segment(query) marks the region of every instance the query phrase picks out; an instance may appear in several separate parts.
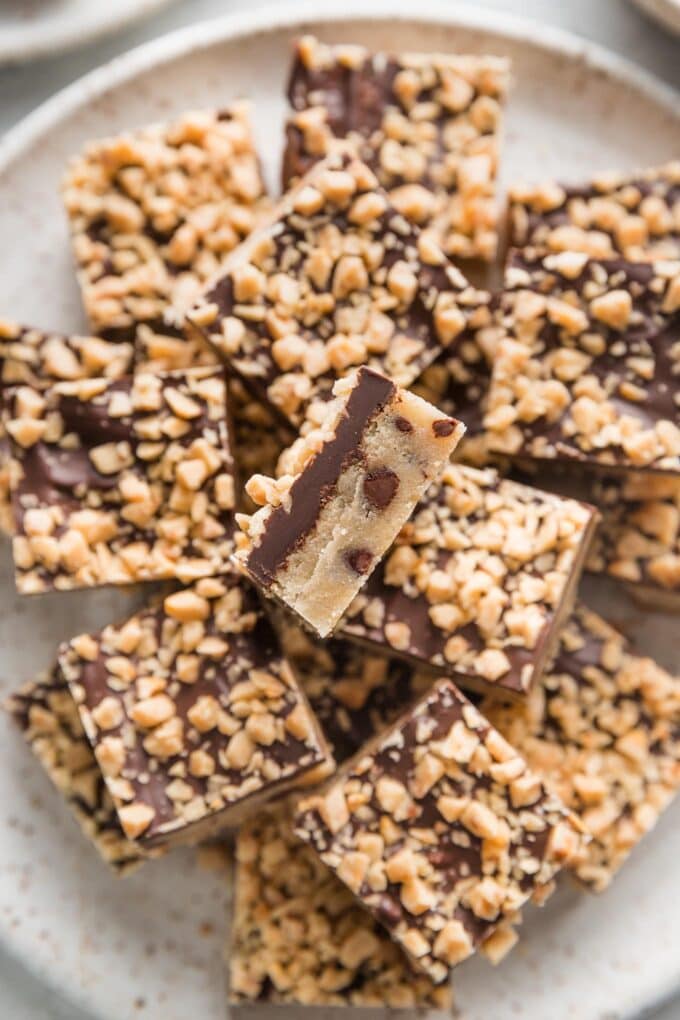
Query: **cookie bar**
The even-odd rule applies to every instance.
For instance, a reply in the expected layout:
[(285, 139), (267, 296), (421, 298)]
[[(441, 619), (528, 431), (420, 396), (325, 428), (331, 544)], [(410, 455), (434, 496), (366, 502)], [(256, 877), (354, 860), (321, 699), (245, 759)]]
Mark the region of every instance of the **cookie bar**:
[[(128, 344), (116, 344), (96, 337), (68, 335), (27, 326), (5, 319), (0, 319), (0, 396), (9, 386), (25, 385), (42, 392), (56, 382), (94, 377), (119, 378), (132, 370), (133, 348)], [(4, 424), (0, 423), (0, 528), (10, 534), (13, 529), (10, 495), (9, 445), (4, 434)]]
[(564, 863), (579, 851), (581, 837), (560, 801), (548, 792), (515, 751), (449, 680), (443, 680), (397, 723), (354, 760), (345, 765), (325, 789), (298, 802), (295, 832), (311, 846), (407, 953), (413, 964), (438, 984), (445, 981), (451, 968), (470, 956), (507, 916), (515, 913), (537, 888), (547, 885)]
[(55, 667), (21, 689), (8, 700), (6, 708), (17, 724), (27, 743), (72, 811), (85, 836), (95, 847), (106, 862), (120, 875), (127, 874), (143, 861), (144, 856), (136, 846), (126, 838), (119, 822), (112, 799), (83, 729), (75, 702), (59, 668)]
[(364, 368), (336, 383), (336, 396), (323, 426), (302, 439), (283, 455), (289, 473), (275, 480), (255, 475), (245, 488), (261, 509), (251, 516), (238, 516), (240, 528), (238, 558), (250, 578), (268, 595), (279, 600), (322, 637), (329, 635), (410, 514), (429, 482), (438, 477), (465, 429), (463, 425), (375, 372)]
[(356, 143), (398, 211), (421, 226), (430, 227), (447, 254), (454, 257), (494, 259), (498, 240), (498, 213), (496, 190), (502, 112), (509, 84), (509, 62), (503, 58), (473, 55), (372, 53), (360, 46), (326, 45), (307, 35), (297, 42), (287, 93), (293, 111), (287, 123), (283, 171), (284, 188), (332, 148), (335, 137), (349, 138)]
[(169, 307), (184, 309), (195, 300), (204, 282), (219, 268), (225, 257), (253, 228), (265, 207), (264, 188), (246, 106), (238, 103), (219, 111), (188, 112), (170, 123), (154, 125), (90, 144), (70, 165), (63, 183), (63, 198), (69, 220), (84, 307), (93, 332), (114, 339), (134, 340), (137, 323), (158, 324)]
[(357, 902), (345, 885), (324, 865), (314, 851), (295, 838), (287, 809), (265, 811), (241, 828), (236, 839), (236, 859), (231, 943), (228, 952), (230, 975), (230, 999), (232, 1003), (296, 1004), (300, 1005), (409, 1008), (425, 1007), (447, 1009), (452, 1004), (449, 987), (435, 986), (426, 976), (414, 974), (404, 954), (384, 930)]
[(680, 480), (665, 476), (630, 475), (624, 478), (597, 478), (592, 485), (592, 498), (601, 510), (602, 518), (586, 564), (587, 569), (605, 573), (627, 583), (630, 592), (637, 600), (666, 611), (680, 609)]
[(510, 239), (513, 246), (530, 249), (536, 254), (551, 252), (578, 251), (597, 259), (608, 259), (621, 255), (632, 261), (676, 260), (680, 258), (680, 160), (662, 166), (631, 173), (612, 172), (600, 174), (582, 185), (563, 185), (553, 181), (534, 186), (517, 186), (510, 189)]
[(567, 252), (529, 261), (517, 252), (510, 260), (501, 307), (501, 321), (508, 334), (497, 346), (485, 420), (490, 450), (512, 456), (620, 469), (680, 473), (680, 409), (675, 382), (680, 366), (680, 262), (628, 263), (618, 260), (593, 260), (583, 253)]
[(226, 420), (225, 383), (223, 369), (207, 368), (172, 374), (144, 373), (114, 381), (99, 379), (59, 384), (43, 395), (26, 386), (6, 391), (7, 430), (13, 444), (12, 501), (16, 527), (13, 548), (17, 589), (23, 594), (169, 578), (187, 581), (224, 570), (232, 551), (234, 491), (233, 471)]
[(81, 635), (64, 645), (58, 658), (127, 837), (142, 847), (197, 841), (235, 823), (264, 800), (302, 782), (307, 774), (328, 761), (325, 744), (255, 592), (234, 574), (216, 578), (205, 578), (134, 615), (121, 626), (107, 626), (99, 635)]
[(606, 887), (637, 842), (649, 831), (680, 786), (680, 679), (672, 677), (650, 659), (633, 655), (624, 637), (595, 614), (580, 604), (562, 633), (555, 660), (542, 684), (532, 691), (526, 703), (504, 707), (490, 700), (481, 709), (554, 793), (577, 815), (593, 838), (575, 865), (575, 872), (581, 880), (598, 892)]
[(431, 487), (400, 534), (392, 551), (351, 605), (340, 632), (453, 676), (459, 684), (475, 689), (486, 684), (514, 694), (524, 695), (541, 677), (570, 608), (597, 517), (593, 507), (500, 477), (495, 471), (450, 464), (437, 484)]
[(321, 726), (336, 761), (343, 762), (357, 752), (366, 742), (392, 722), (403, 710), (433, 685), (432, 677), (397, 659), (368, 653), (352, 642), (336, 638), (323, 642), (316, 641), (300, 627), (287, 621), (281, 633), (284, 650), (295, 671), (312, 709)]
[(328, 398), (334, 381), (355, 366), (366, 365), (389, 376), (402, 386), (409, 386), (433, 359), (487, 312), (489, 295), (472, 287), (429, 238), (422, 235), (390, 203), (371, 169), (347, 152), (335, 152), (313, 168), (300, 184), (283, 196), (267, 227), (255, 232), (228, 260), (225, 269), (188, 316), (260, 400), (270, 403), (287, 422), (299, 428), (311, 403)]
[(136, 371), (158, 371), (163, 372), (183, 370), (206, 365), (219, 365), (220, 361), (215, 353), (196, 332), (187, 330), (176, 316), (167, 313), (162, 321), (154, 325), (142, 323), (138, 325), (134, 341)]

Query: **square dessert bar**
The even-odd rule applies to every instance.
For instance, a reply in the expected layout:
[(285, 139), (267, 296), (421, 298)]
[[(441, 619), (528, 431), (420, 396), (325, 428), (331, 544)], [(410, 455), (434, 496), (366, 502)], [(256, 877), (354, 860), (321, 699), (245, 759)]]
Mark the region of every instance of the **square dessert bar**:
[[(118, 378), (132, 370), (133, 346), (124, 343), (116, 344), (97, 337), (66, 335), (23, 325), (10, 320), (0, 319), (0, 403), (3, 391), (10, 387), (24, 384), (42, 392), (56, 382), (95, 377)], [(9, 445), (4, 432), (4, 423), (0, 423), (0, 528), (10, 534), (13, 529), (10, 495)]]
[(562, 632), (556, 657), (542, 684), (531, 692), (527, 703), (505, 706), (490, 700), (481, 709), (526, 760), (529, 766), (578, 818), (593, 838), (573, 865), (578, 878), (598, 892), (606, 887), (635, 845), (651, 829), (680, 786), (680, 682), (648, 658), (633, 654), (623, 636), (592, 612), (580, 605)]
[(509, 62), (503, 58), (473, 55), (372, 53), (360, 46), (328, 46), (307, 35), (297, 43), (287, 92), (293, 111), (287, 124), (283, 172), (284, 188), (330, 149), (336, 137), (354, 140), (398, 210), (419, 225), (430, 227), (448, 256), (492, 260), (496, 254), (498, 218), (496, 191), (502, 111), (509, 85)]
[(170, 307), (185, 308), (195, 300), (205, 280), (219, 268), (226, 254), (250, 232), (265, 208), (264, 188), (246, 106), (238, 103), (219, 111), (199, 111), (187, 113), (168, 124), (158, 124), (92, 143), (71, 162), (63, 183), (63, 198), (69, 220), (83, 302), (92, 331), (110, 338), (133, 340), (138, 322), (157, 324)]
[(92, 843), (106, 863), (121, 875), (127, 874), (144, 860), (145, 855), (125, 836), (117, 816), (114, 804), (83, 728), (76, 705), (61, 671), (56, 667), (26, 685), (9, 699), (5, 707), (17, 724), (25, 740), (76, 818), (85, 837)]
[(510, 242), (517, 247), (530, 249), (536, 254), (567, 251), (583, 251), (593, 258), (608, 259), (621, 255), (632, 261), (677, 260), (680, 256), (680, 160), (665, 165), (631, 173), (604, 172), (584, 184), (564, 185), (553, 181), (533, 186), (517, 186), (510, 189)]
[(323, 638), (333, 630), (358, 590), (394, 540), (427, 486), (442, 471), (465, 428), (456, 420), (445, 417), (435, 408), (365, 367), (335, 384), (336, 401), (329, 404), (325, 424), (298, 441), (281, 456), (286, 473), (277, 480), (255, 475), (245, 488), (261, 509), (251, 516), (239, 515), (238, 558), (248, 576), (269, 596), (276, 598)]
[(628, 470), (650, 470), (680, 474), (680, 399), (676, 385), (680, 366), (680, 262), (631, 263), (620, 260), (593, 260), (583, 253), (566, 252), (528, 261), (518, 252), (510, 259), (499, 317), (507, 335), (497, 346), (485, 420), (490, 450), (510, 456)]
[(218, 578), (205, 578), (130, 617), (122, 626), (109, 626), (96, 636), (82, 635), (63, 645), (58, 661), (79, 709), (81, 719), (126, 835), (141, 847), (196, 841), (236, 823), (262, 801), (295, 785), (329, 760), (312, 715), (255, 592), (235, 574)]
[(172, 374), (144, 373), (114, 381), (98, 379), (59, 384), (42, 395), (25, 386), (6, 391), (7, 430), (13, 444), (12, 503), (16, 526), (13, 548), (17, 588), (22, 594), (171, 578), (187, 581), (224, 570), (233, 549), (234, 478), (226, 419), (225, 379), (223, 369), (207, 368)]
[(401, 950), (317, 855), (294, 835), (287, 808), (263, 812), (240, 830), (237, 837), (232, 928), (228, 954), (230, 974), (230, 1001), (237, 1004), (256, 1003), (334, 1006), (449, 1009), (452, 1001), (448, 986), (435, 986), (427, 976), (415, 974)]
[(432, 676), (416, 670), (401, 660), (367, 652), (352, 641), (335, 638), (321, 643), (290, 621), (286, 621), (281, 630), (283, 647), (328, 741), (336, 761), (343, 762), (359, 750), (367, 742), (434, 684)]
[(601, 510), (602, 519), (588, 557), (586, 569), (605, 573), (627, 583), (631, 595), (640, 601), (666, 611), (680, 609), (680, 479), (664, 476), (644, 476), (638, 474), (620, 478), (598, 478), (592, 486), (592, 498)]
[(589, 505), (499, 477), (494, 470), (451, 465), (428, 491), (387, 557), (352, 604), (342, 625), (341, 633), (449, 674), (461, 685), (476, 688), (489, 684), (506, 692), (523, 695), (538, 681), (558, 639), (560, 628), (568, 616), (597, 516)]
[(353, 367), (365, 365), (390, 376), (400, 385), (409, 386), (429, 363), (478, 319), (483, 319), (490, 296), (473, 288), (433, 242), (419, 231), (393, 206), (368, 166), (347, 152), (335, 152), (314, 167), (301, 183), (283, 196), (267, 226), (255, 232), (228, 260), (223, 273), (209, 286), (201, 302), (187, 314), (257, 397), (270, 403), (286, 421), (299, 428), (311, 403), (328, 398), (334, 381)]
[(296, 833), (311, 846), (407, 953), (412, 962), (436, 983), (445, 982), (451, 968), (464, 960), (538, 889), (549, 884), (561, 866), (579, 851), (581, 836), (560, 801), (552, 795), (507, 742), (448, 680), (442, 680), (415, 707), (337, 774), (324, 791), (301, 799), (296, 812)]

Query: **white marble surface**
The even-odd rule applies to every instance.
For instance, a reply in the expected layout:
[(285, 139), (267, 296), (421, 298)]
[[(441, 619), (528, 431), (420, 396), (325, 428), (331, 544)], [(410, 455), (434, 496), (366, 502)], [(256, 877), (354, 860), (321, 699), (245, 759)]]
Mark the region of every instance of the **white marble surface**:
[[(0, 69), (0, 134), (4, 133), (45, 99), (86, 72), (132, 47), (178, 27), (227, 12), (263, 4), (263, 0), (184, 0), (174, 7), (136, 28), (76, 52), (28, 66)], [(626, 56), (680, 89), (680, 41), (669, 36), (641, 14), (626, 0), (477, 0), (478, 5), (509, 11), (569, 29)], [(21, 966), (0, 956), (0, 1017), (15, 1020), (85, 1020), (35, 985)], [(680, 1020), (680, 1000), (656, 1015), (655, 1020)], [(148, 1020), (163, 1020), (156, 1016)], [(639, 161), (644, 164), (644, 153)]]

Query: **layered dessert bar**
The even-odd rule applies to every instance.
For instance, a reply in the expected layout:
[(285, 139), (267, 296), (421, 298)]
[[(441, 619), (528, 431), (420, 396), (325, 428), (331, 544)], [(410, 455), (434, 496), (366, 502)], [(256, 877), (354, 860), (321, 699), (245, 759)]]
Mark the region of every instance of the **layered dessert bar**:
[(85, 310), (93, 332), (114, 339), (133, 340), (138, 323), (159, 324), (169, 308), (180, 312), (195, 300), (204, 282), (219, 268), (228, 252), (249, 234), (267, 206), (246, 104), (236, 103), (219, 111), (191, 111), (166, 124), (156, 124), (89, 144), (79, 156), (71, 161), (63, 183), (63, 198), (70, 225), (76, 266)]
[(327, 45), (308, 35), (297, 41), (287, 94), (292, 110), (287, 123), (283, 171), (284, 188), (332, 149), (336, 137), (353, 140), (399, 212), (420, 226), (429, 228), (449, 256), (493, 260), (498, 240), (498, 212), (496, 192), (502, 114), (509, 83), (509, 61), (494, 56), (370, 52), (362, 46)]
[(124, 875), (133, 870), (148, 856), (126, 837), (117, 816), (113, 800), (84, 731), (77, 707), (59, 667), (55, 666), (11, 696), (5, 707), (17, 724), (25, 740), (72, 812), (87, 840), (91, 842), (104, 860), (117, 874)]
[(313, 167), (300, 183), (284, 195), (266, 226), (254, 233), (230, 258), (188, 317), (259, 399), (270, 403), (287, 423), (299, 428), (313, 403), (327, 399), (335, 380), (362, 364), (388, 375), (400, 385), (409, 386), (443, 349), (449, 347), (485, 313), (491, 297), (471, 286), (431, 239), (422, 234), (392, 205), (372, 170), (349, 152), (335, 152)]
[(652, 471), (680, 474), (680, 411), (676, 383), (680, 362), (680, 262), (631, 263), (620, 260), (593, 260), (583, 253), (565, 252), (529, 261), (517, 252), (510, 259), (499, 319), (507, 334), (497, 347), (484, 422), (490, 450), (520, 458), (614, 468), (623, 471)]
[(442, 472), (465, 427), (379, 374), (364, 368), (335, 384), (336, 400), (330, 404), (324, 425), (298, 441), (281, 456), (288, 472), (276, 480), (254, 475), (245, 488), (261, 509), (251, 516), (239, 515), (238, 559), (248, 576), (269, 596), (275, 598), (324, 638), (331, 632), (412, 511), (427, 485)]
[(529, 249), (535, 254), (569, 251), (584, 252), (595, 259), (610, 259), (620, 255), (632, 261), (677, 260), (680, 256), (680, 160), (636, 172), (603, 172), (584, 183), (572, 185), (549, 181), (538, 185), (516, 186), (510, 189), (510, 240), (512, 245)]
[(537, 890), (549, 884), (559, 869), (579, 852), (582, 836), (560, 801), (546, 789), (537, 775), (449, 680), (442, 680), (414, 707), (340, 771), (322, 791), (301, 799), (296, 809), (296, 834), (310, 844), (374, 918), (384, 925), (415, 966), (439, 984)]
[(341, 627), (341, 634), (451, 675), (461, 685), (474, 688), (489, 686), (521, 696), (539, 681), (570, 610), (598, 515), (590, 505), (499, 477), (496, 471), (450, 464), (439, 482), (432, 485), (399, 535), (393, 548), (352, 604)]
[[(21, 385), (43, 392), (57, 382), (96, 377), (118, 378), (131, 371), (133, 362), (133, 348), (131, 344), (109, 342), (98, 337), (69, 335), (28, 326), (6, 319), (0, 319), (0, 401), (6, 388)], [(0, 528), (10, 534), (13, 529), (10, 495), (9, 445), (4, 432), (4, 422), (0, 422)]]
[(651, 659), (634, 654), (623, 636), (593, 612), (580, 604), (562, 633), (556, 657), (542, 684), (532, 691), (526, 703), (503, 706), (489, 699), (481, 709), (547, 785), (578, 817), (593, 838), (573, 866), (578, 878), (598, 892), (608, 885), (633, 848), (653, 826), (680, 786), (680, 679), (671, 676)]
[(234, 484), (226, 414), (225, 382), (223, 369), (205, 368), (170, 374), (142, 373), (119, 380), (95, 379), (59, 384), (42, 395), (29, 387), (16, 387), (5, 392), (7, 427), (12, 447), (12, 505), (16, 526), (13, 548), (17, 588), (23, 594), (172, 578), (187, 582), (224, 571), (232, 552)]
[(80, 717), (126, 836), (142, 848), (197, 841), (238, 823), (265, 800), (292, 787), (329, 761), (323, 738), (254, 590), (234, 574), (204, 579), (166, 596), (162, 603), (143, 609), (120, 626), (108, 626), (98, 635), (81, 635), (63, 645), (58, 662), (79, 710)]
[(351, 641), (335, 638), (320, 642), (289, 620), (281, 629), (283, 646), (337, 762), (343, 762), (357, 752), (368, 741), (433, 685), (433, 678), (424, 671), (418, 671), (403, 661), (366, 651)]
[(452, 1002), (449, 987), (435, 985), (424, 975), (415, 975), (402, 951), (315, 853), (295, 836), (287, 809), (267, 810), (245, 824), (237, 835), (232, 926), (228, 955), (230, 976), (229, 989), (231, 1003), (296, 1004), (300, 1006), (334, 1006), (449, 1009)]

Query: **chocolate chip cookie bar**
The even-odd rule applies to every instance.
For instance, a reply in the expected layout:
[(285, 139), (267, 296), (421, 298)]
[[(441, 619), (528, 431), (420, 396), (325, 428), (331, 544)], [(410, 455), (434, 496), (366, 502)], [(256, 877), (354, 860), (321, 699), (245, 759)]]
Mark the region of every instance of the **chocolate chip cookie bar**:
[(431, 239), (422, 234), (393, 206), (370, 168), (348, 152), (335, 152), (315, 166), (297, 186), (283, 196), (267, 226), (255, 232), (231, 257), (188, 317), (259, 399), (270, 403), (288, 423), (299, 429), (313, 403), (327, 400), (335, 380), (363, 364), (392, 377), (399, 385), (409, 386), (443, 349), (451, 346), (485, 311), (491, 297), (471, 286)]
[(351, 605), (339, 633), (449, 674), (460, 684), (475, 689), (486, 685), (521, 696), (538, 682), (568, 616), (597, 518), (593, 507), (500, 477), (495, 471), (450, 464), (439, 482), (432, 485), (399, 535), (392, 550)]
[(220, 578), (205, 578), (166, 597), (160, 605), (145, 608), (120, 626), (107, 626), (99, 635), (81, 635), (64, 645), (58, 658), (126, 836), (142, 848), (197, 841), (235, 824), (266, 799), (302, 782), (311, 771), (329, 762), (325, 744), (254, 590), (234, 574)]
[(25, 740), (74, 815), (86, 839), (92, 843), (106, 863), (120, 876), (129, 873), (147, 857), (126, 837), (117, 816), (113, 801), (82, 726), (77, 707), (59, 667), (55, 667), (26, 685), (9, 699), (5, 707), (17, 724)]
[(401, 950), (317, 855), (294, 835), (287, 808), (265, 811), (241, 828), (236, 839), (235, 896), (229, 952), (230, 1000), (236, 1004), (256, 1003), (334, 1006), (449, 1009), (451, 993), (447, 986), (436, 986), (424, 975), (415, 975)]
[(451, 969), (464, 960), (539, 888), (545, 886), (579, 850), (582, 836), (560, 801), (548, 791), (517, 753), (449, 680), (442, 680), (405, 716), (339, 772), (325, 789), (298, 802), (295, 833), (309, 844), (405, 951), (414, 965), (438, 984), (445, 982)]
[(336, 138), (352, 139), (400, 213), (420, 226), (429, 228), (450, 257), (493, 259), (498, 245), (498, 214), (496, 191), (502, 113), (509, 84), (509, 62), (503, 58), (473, 55), (372, 53), (360, 46), (327, 45), (308, 35), (297, 41), (287, 94), (293, 111), (287, 122), (283, 172), (284, 188), (330, 150)]
[(288, 473), (276, 480), (254, 475), (245, 488), (261, 509), (251, 516), (239, 515), (238, 558), (248, 576), (269, 596), (275, 598), (324, 638), (333, 630), (353, 598), (391, 544), (427, 486), (443, 470), (465, 427), (372, 370), (364, 368), (336, 383), (336, 396), (323, 426), (297, 441), (281, 458)]
[(512, 245), (528, 249), (535, 254), (569, 251), (585, 252), (594, 259), (610, 259), (620, 255), (632, 261), (676, 260), (680, 258), (680, 160), (634, 173), (604, 172), (584, 184), (564, 185), (553, 181), (533, 186), (517, 186), (510, 189), (510, 239)]
[(313, 638), (301, 628), (287, 620), (280, 631), (284, 650), (294, 669), (311, 707), (322, 728), (336, 761), (343, 762), (357, 752), (366, 742), (392, 722), (402, 711), (433, 685), (432, 677), (400, 660), (366, 652), (353, 642), (336, 638), (321, 642)]
[(555, 794), (575, 813), (593, 838), (573, 866), (577, 876), (597, 892), (606, 888), (633, 848), (653, 826), (680, 786), (680, 679), (672, 677), (652, 660), (634, 655), (623, 636), (594, 613), (580, 604), (562, 633), (556, 657), (542, 684), (532, 691), (527, 702), (506, 707), (489, 699), (481, 709)]
[(680, 473), (680, 406), (676, 383), (680, 362), (680, 262), (631, 263), (620, 260), (594, 260), (582, 253), (566, 252), (528, 261), (519, 252), (510, 259), (501, 306), (501, 322), (508, 335), (497, 346), (484, 423), (490, 450), (516, 457), (637, 471)]
[(63, 183), (63, 199), (70, 224), (75, 260), (86, 314), (93, 332), (114, 339), (133, 340), (138, 323), (159, 324), (168, 308), (183, 310), (195, 300), (204, 282), (219, 268), (227, 254), (251, 231), (267, 205), (246, 105), (238, 103), (222, 110), (189, 112), (167, 124), (158, 124), (89, 144), (70, 164)]
[(233, 470), (226, 419), (225, 379), (222, 369), (206, 368), (171, 374), (142, 373), (119, 380), (98, 379), (61, 383), (42, 395), (28, 386), (6, 390), (7, 431), (12, 442), (12, 504), (16, 527), (13, 548), (17, 589), (23, 594), (172, 578), (186, 582), (224, 571), (232, 551), (234, 493)]
[[(0, 401), (6, 388), (21, 385), (43, 392), (56, 382), (96, 377), (119, 378), (132, 370), (133, 348), (130, 344), (109, 342), (98, 337), (70, 335), (29, 327), (7, 319), (0, 319)], [(10, 496), (9, 445), (4, 432), (4, 423), (0, 422), (0, 528), (10, 534), (13, 529), (13, 522)]]

